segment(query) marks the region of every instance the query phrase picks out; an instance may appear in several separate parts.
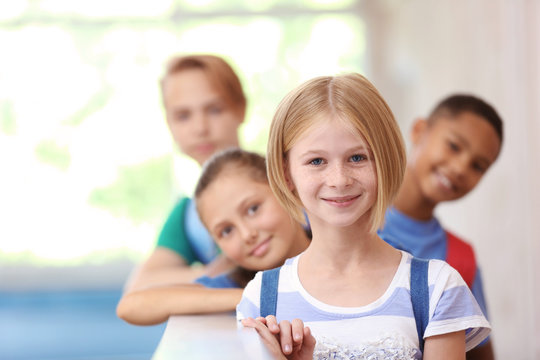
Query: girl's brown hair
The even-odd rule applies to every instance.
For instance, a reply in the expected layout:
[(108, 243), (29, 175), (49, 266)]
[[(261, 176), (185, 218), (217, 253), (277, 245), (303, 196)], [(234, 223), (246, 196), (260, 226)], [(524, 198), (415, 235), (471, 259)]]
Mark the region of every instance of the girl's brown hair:
[(213, 155), (210, 159), (206, 161), (202, 169), (201, 175), (195, 189), (195, 199), (199, 198), (204, 191), (213, 183), (218, 180), (219, 176), (226, 171), (231, 170), (235, 172), (243, 171), (254, 181), (262, 183), (268, 183), (266, 168), (265, 158), (258, 154), (237, 148), (229, 148)]

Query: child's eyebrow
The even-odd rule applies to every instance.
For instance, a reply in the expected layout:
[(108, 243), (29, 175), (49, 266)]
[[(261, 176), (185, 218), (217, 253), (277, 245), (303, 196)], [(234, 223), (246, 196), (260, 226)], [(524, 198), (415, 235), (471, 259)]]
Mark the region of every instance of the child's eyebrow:
[(221, 97), (217, 96), (214, 97), (204, 102), (203, 107), (208, 107), (225, 104), (225, 102)]
[(265, 196), (260, 192), (258, 191), (250, 194), (246, 194), (245, 198), (240, 202), (239, 202), (237, 208), (236, 206), (236, 210), (241, 211), (243, 211), (249, 207), (250, 207), (257, 204), (262, 204), (265, 200)]
[(179, 106), (172, 108), (171, 111), (174, 114), (180, 114), (187, 113), (191, 112), (191, 109), (189, 107), (185, 106)]
[(324, 155), (326, 152), (322, 150), (309, 150), (305, 152), (300, 154), (301, 157), (316, 156)]

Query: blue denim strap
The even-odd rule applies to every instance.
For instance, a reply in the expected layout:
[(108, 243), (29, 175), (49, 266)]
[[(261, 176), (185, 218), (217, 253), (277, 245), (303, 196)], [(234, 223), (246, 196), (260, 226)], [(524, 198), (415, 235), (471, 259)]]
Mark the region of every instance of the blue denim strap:
[(277, 301), (278, 288), (280, 267), (278, 267), (273, 269), (264, 271), (262, 277), (262, 281), (260, 295), (260, 316), (265, 317), (269, 315), (276, 315)]
[(410, 282), (411, 298), (416, 325), (419, 341), (420, 350), (423, 352), (424, 348), (424, 336), (425, 330), (429, 321), (429, 297), (428, 276), (429, 260), (421, 259), (413, 257), (411, 261), (411, 275)]

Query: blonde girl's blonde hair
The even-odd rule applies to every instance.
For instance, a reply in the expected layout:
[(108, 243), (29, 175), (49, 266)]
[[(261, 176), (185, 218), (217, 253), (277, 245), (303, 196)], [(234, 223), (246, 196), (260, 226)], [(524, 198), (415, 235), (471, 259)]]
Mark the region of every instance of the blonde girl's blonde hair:
[(375, 232), (384, 222), (385, 211), (395, 197), (402, 181), (406, 163), (406, 153), (400, 129), (389, 107), (378, 91), (366, 78), (359, 74), (353, 73), (336, 76), (317, 77), (304, 83), (289, 93), (279, 104), (271, 124), (267, 152), (267, 169), (270, 186), (280, 203), (298, 221), (304, 224), (303, 206), (298, 196), (288, 185), (288, 152), (309, 128), (318, 124), (325, 118), (336, 118), (343, 122), (345, 126), (350, 127), (363, 136), (371, 149), (375, 162), (377, 181), (377, 200), (370, 213), (371, 231)]
[[(239, 78), (231, 66), (222, 58), (214, 55), (202, 54), (193, 54), (195, 55), (177, 56), (170, 58), (167, 64), (165, 72), (160, 81), (162, 96), (163, 95), (164, 86), (168, 78), (173, 75), (182, 71), (197, 69), (203, 71), (216, 90), (223, 98), (227, 105), (243, 118), (245, 114), (247, 101)], [(161, 97), (165, 103), (165, 98)]]

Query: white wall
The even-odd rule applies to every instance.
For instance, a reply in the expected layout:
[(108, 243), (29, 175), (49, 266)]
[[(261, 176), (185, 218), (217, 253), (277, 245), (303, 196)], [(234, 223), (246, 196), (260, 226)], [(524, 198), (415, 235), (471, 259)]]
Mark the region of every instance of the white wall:
[(532, 0), (439, 0), (416, 0), (384, 1), (375, 0), (362, 2), (360, 10), (367, 16), (368, 42), (368, 75), (385, 96), (400, 122), (406, 137), (414, 117), (427, 115), (436, 102), (452, 92), (469, 92), (484, 98), (498, 109), (505, 123), (505, 138), (501, 155), (477, 188), (464, 199), (441, 207), (437, 212), (444, 224), (473, 243), (483, 271), (486, 294), (493, 328), (493, 338), (497, 359), (540, 359), (540, 285), (540, 262), (536, 260), (540, 255), (540, 193), (538, 182), (540, 173), (540, 1)]

